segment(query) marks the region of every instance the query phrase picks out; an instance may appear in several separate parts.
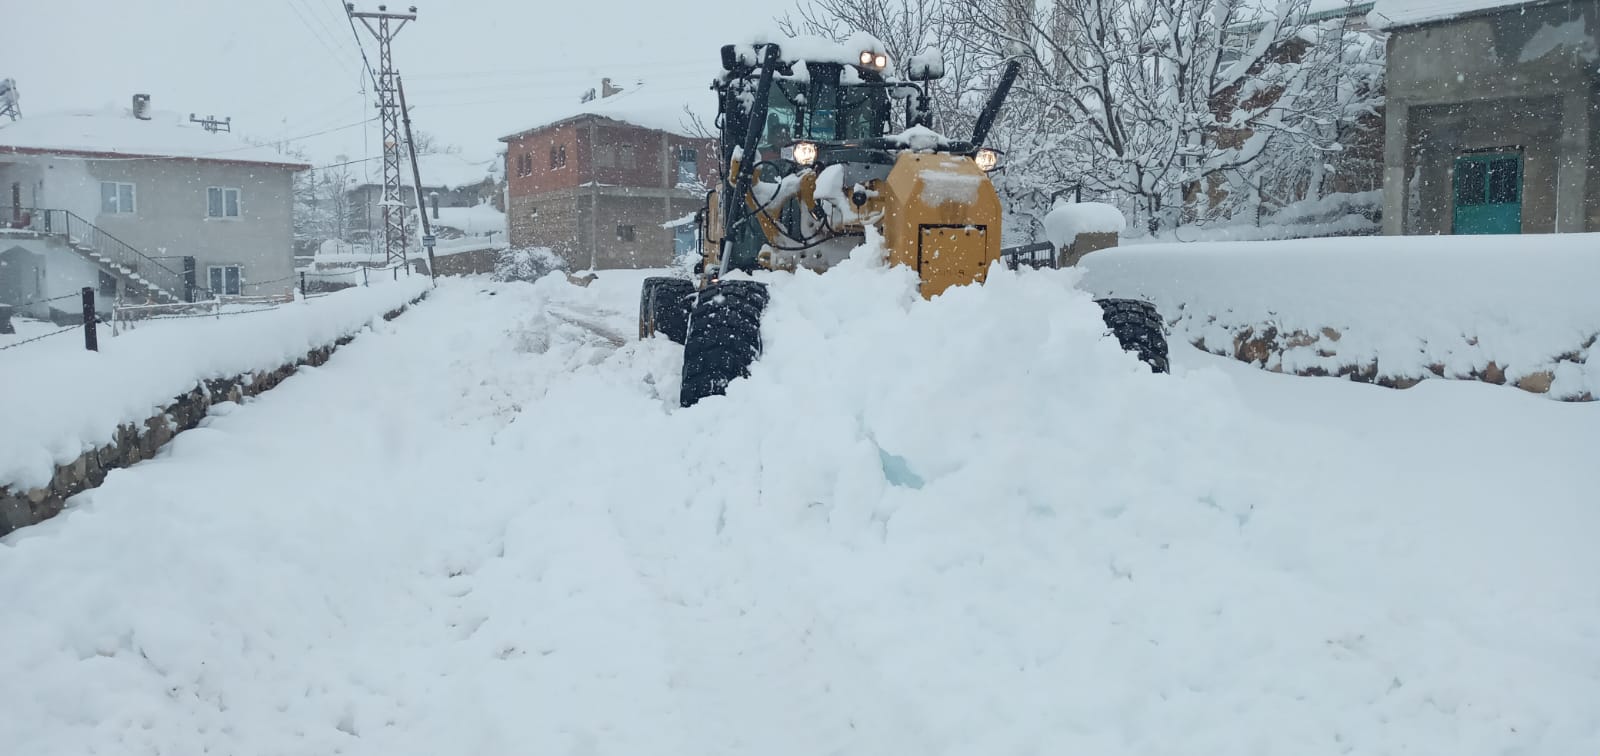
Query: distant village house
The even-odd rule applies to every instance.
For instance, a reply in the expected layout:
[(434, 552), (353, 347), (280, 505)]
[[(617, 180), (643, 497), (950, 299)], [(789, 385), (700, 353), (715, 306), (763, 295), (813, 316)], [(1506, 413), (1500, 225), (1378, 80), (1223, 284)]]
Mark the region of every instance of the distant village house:
[(687, 123), (682, 92), (652, 92), (647, 85), (618, 90), (606, 81), (601, 95), (584, 103), (573, 113), (501, 138), (506, 145), (507, 211), (511, 245), (550, 247), (575, 270), (588, 269), (663, 267), (695, 245), (693, 224), (673, 224), (702, 207), (707, 189), (716, 182), (716, 140), (696, 135)]

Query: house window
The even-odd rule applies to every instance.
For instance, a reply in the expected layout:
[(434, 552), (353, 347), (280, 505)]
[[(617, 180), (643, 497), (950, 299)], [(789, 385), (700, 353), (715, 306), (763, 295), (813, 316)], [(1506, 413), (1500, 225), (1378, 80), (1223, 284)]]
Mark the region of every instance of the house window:
[(595, 162), (597, 167), (602, 168), (614, 168), (617, 164), (617, 154), (616, 147), (612, 145), (597, 145), (595, 152)]
[(209, 287), (213, 295), (240, 295), (242, 287), (242, 267), (234, 265), (226, 266), (212, 266), (208, 268)]
[(625, 242), (631, 242), (635, 241), (635, 227), (632, 225), (617, 225), (617, 240)]
[(239, 200), (240, 196), (240, 190), (236, 188), (227, 188), (211, 187), (207, 189), (208, 202), (207, 215), (211, 218), (240, 218)]
[(102, 214), (131, 214), (135, 212), (135, 188), (133, 183), (109, 182), (101, 182)]
[(530, 176), (533, 172), (533, 158), (531, 153), (523, 153), (517, 157), (517, 174), (520, 176)]
[(683, 147), (678, 150), (677, 184), (682, 185), (694, 184), (698, 182), (698, 167), (697, 152), (694, 148)]
[(550, 154), (550, 169), (558, 169), (566, 166), (567, 159), (565, 145), (557, 145), (551, 147)]

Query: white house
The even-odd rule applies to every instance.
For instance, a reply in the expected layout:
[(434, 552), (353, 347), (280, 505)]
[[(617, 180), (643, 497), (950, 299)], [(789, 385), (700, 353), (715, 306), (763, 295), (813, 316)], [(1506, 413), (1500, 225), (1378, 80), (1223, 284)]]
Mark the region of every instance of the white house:
[(283, 293), (293, 287), (292, 175), (309, 167), (269, 149), (252, 145), (228, 133), (211, 133), (180, 115), (150, 112), (148, 97), (140, 95), (131, 110), (78, 111), (51, 115), (30, 115), (0, 126), (0, 302), (16, 305), (18, 312), (42, 317), (80, 309), (74, 301), (46, 302), (90, 286), (99, 290), (97, 305), (106, 310), (112, 300), (172, 302), (218, 295)]

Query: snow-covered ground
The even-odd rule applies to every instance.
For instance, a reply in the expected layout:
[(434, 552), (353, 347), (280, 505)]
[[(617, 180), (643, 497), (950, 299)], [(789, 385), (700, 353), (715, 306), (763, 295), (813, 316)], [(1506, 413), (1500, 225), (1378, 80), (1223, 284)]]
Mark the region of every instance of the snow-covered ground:
[[(369, 322), (415, 298), (428, 286), (427, 276), (411, 276), (395, 281), (375, 280), (371, 287), (357, 287), (282, 305), (235, 305), (224, 308), (218, 315), (142, 321), (115, 337), (109, 324), (98, 326), (98, 352), (86, 351), (81, 328), (0, 352), (0, 485), (23, 489), (47, 485), (55, 468), (111, 441), (119, 424), (143, 421), (202, 380), (276, 369), (365, 326)], [(0, 347), (60, 329), (53, 324), (17, 320), (17, 335), (0, 336)]]
[(1600, 446), (1600, 406), (1555, 403), (1481, 384), (1436, 382), (1402, 393), (1336, 380), (1269, 375), (1178, 344), (1173, 375), (1156, 376), (1102, 334), (1099, 310), (1065, 271), (990, 272), (989, 283), (924, 303), (906, 271), (860, 270), (854, 261), (825, 275), (778, 276), (753, 377), (688, 411), (676, 408), (680, 347), (633, 338), (640, 272), (604, 273), (585, 289), (556, 274), (533, 285), (444, 280), (426, 303), (267, 392), (181, 436), (159, 458), (115, 473), (58, 518), (0, 539), (0, 594), (7, 636), (0, 648), (0, 740), (17, 753), (446, 754), (1101, 754), (1592, 753), (1600, 743), (1600, 552), (1592, 451)]
[(1548, 376), (1552, 399), (1600, 395), (1600, 352), (1593, 348), (1600, 331), (1600, 297), (1595, 297), (1595, 282), (1600, 280), (1600, 233), (1518, 236), (1370, 237), (1128, 246), (1091, 253), (1081, 261), (1083, 287), (1102, 295), (1151, 299), (1173, 325), (1175, 339), (1203, 343), (1213, 351), (1233, 352), (1236, 334), (1275, 329), (1286, 348), (1269, 356), (1262, 366), (1287, 371), (1321, 370), (1333, 374), (1346, 367), (1375, 365), (1380, 375), (1409, 378), (1464, 377), (1484, 373), (1493, 362), (1509, 384), (1540, 372)]

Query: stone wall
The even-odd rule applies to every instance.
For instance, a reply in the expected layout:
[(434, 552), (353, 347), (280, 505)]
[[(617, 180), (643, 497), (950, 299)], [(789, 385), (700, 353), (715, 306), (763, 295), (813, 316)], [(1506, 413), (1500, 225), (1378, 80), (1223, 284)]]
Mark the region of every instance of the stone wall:
[(489, 248), (463, 252), (435, 255), (435, 273), (440, 276), (461, 276), (493, 273), (501, 249)]
[[(1560, 401), (1587, 402), (1597, 399), (1591, 392), (1573, 393), (1552, 390), (1557, 371), (1584, 367), (1591, 354), (1600, 354), (1594, 347), (1600, 334), (1591, 335), (1573, 350), (1556, 358), (1553, 369), (1538, 370), (1508, 381), (1505, 367), (1491, 360), (1484, 367), (1456, 373), (1440, 363), (1429, 365), (1426, 374), (1417, 375), (1407, 368), (1391, 369), (1377, 361), (1337, 360), (1341, 332), (1327, 326), (1314, 333), (1300, 331), (1282, 332), (1270, 324), (1257, 327), (1239, 326), (1228, 330), (1232, 341), (1220, 343), (1191, 334), (1192, 345), (1214, 354), (1231, 357), (1269, 371), (1304, 376), (1334, 376), (1396, 389), (1410, 388), (1427, 379), (1471, 380), (1513, 387)], [(1322, 358), (1334, 358), (1334, 367), (1296, 365), (1295, 352), (1315, 354)], [(1180, 320), (1174, 332), (1186, 330)], [(1462, 337), (1463, 344), (1473, 343), (1466, 337)]]
[[(83, 454), (72, 462), (57, 467), (49, 486), (25, 490), (14, 490), (8, 486), (0, 486), (0, 535), (46, 520), (61, 512), (69, 498), (101, 484), (111, 470), (126, 467), (151, 458), (179, 433), (197, 427), (213, 405), (222, 402), (238, 402), (246, 397), (258, 395), (277, 386), (303, 366), (320, 366), (328, 360), (337, 348), (353, 340), (354, 336), (347, 335), (311, 351), (296, 361), (269, 371), (248, 373), (228, 378), (202, 381), (192, 389), (175, 397), (171, 403), (141, 423), (119, 425), (111, 443)], [(408, 309), (406, 305), (384, 314), (384, 320), (392, 320)], [(425, 294), (411, 302), (421, 301)]]

